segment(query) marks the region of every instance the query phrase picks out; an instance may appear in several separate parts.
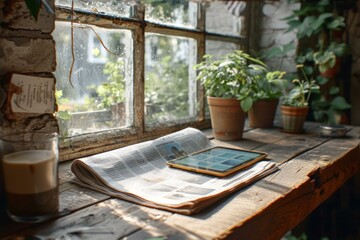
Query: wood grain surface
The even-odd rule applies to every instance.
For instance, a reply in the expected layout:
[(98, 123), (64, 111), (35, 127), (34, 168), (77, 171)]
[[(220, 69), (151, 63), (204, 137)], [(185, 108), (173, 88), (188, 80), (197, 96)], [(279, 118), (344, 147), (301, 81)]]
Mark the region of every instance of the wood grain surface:
[(279, 239), (288, 231), (293, 228), (318, 206), (335, 192), (348, 179), (360, 170), (360, 150), (359, 145), (360, 127), (351, 127), (346, 138), (336, 139), (319, 137), (317, 125), (308, 123), (304, 134), (290, 134), (281, 132), (278, 128), (268, 129), (248, 129), (242, 140), (231, 142), (212, 141), (219, 145), (230, 145), (267, 152), (271, 161), (276, 162), (280, 170), (243, 189), (239, 190), (215, 203), (198, 214), (187, 216), (140, 206), (104, 195), (75, 185), (68, 181), (74, 177), (70, 170), (71, 161), (60, 164), (60, 198), (61, 210), (59, 218), (40, 224), (22, 224), (14, 223), (2, 216), (0, 231), (0, 239), (25, 239), (25, 237), (33, 236), (43, 239), (92, 239), (253, 239)]

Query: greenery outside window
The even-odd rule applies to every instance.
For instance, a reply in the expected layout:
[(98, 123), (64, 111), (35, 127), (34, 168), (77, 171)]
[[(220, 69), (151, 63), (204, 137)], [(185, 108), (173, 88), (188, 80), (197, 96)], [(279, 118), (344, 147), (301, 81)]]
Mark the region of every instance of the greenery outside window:
[[(238, 49), (244, 49), (246, 37), (242, 36), (245, 17), (247, 13), (243, 1), (235, 15), (225, 2), (173, 1), (154, 1), (150, 0), (122, 2), (112, 0), (96, 1), (74, 1), (74, 8), (71, 7), (71, 0), (56, 0), (56, 26), (53, 34), (57, 50), (57, 69), (55, 74), (57, 81), (56, 89), (58, 108), (57, 116), (62, 136), (61, 151), (64, 160), (104, 151), (153, 138), (190, 126), (201, 128), (210, 126), (202, 89), (196, 79), (195, 66), (206, 52), (219, 57), (225, 53)], [(214, 18), (216, 13), (226, 16), (223, 30), (219, 31), (219, 16)], [(71, 65), (73, 66), (69, 80)]]

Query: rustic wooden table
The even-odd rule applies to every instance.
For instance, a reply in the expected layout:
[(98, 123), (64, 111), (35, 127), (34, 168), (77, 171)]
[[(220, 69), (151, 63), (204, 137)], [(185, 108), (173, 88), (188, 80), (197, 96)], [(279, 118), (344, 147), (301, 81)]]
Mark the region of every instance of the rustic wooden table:
[(39, 224), (24, 224), (14, 223), (1, 214), (0, 239), (157, 239), (278, 239), (294, 227), (341, 186), (348, 179), (360, 170), (360, 127), (350, 127), (347, 137), (334, 139), (319, 137), (317, 124), (306, 123), (306, 130), (304, 134), (288, 134), (275, 129), (248, 129), (244, 135), (244, 139), (240, 141), (228, 142), (213, 141), (221, 145), (231, 144), (244, 148), (267, 152), (273, 161), (277, 163), (280, 170), (260, 180), (246, 188), (240, 190), (216, 203), (197, 214), (189, 216), (181, 215), (137, 205), (117, 199), (74, 185), (67, 180), (73, 176), (70, 170), (70, 162), (60, 163), (60, 195), (61, 213), (58, 218)]

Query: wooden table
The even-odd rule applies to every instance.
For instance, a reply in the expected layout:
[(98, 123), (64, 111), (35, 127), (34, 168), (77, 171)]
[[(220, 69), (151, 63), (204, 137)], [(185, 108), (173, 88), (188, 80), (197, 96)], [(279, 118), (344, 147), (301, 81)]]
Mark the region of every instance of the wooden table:
[(360, 127), (352, 127), (345, 138), (334, 139), (319, 137), (317, 125), (307, 123), (305, 134), (292, 134), (284, 133), (276, 129), (249, 129), (245, 132), (243, 141), (223, 142), (211, 140), (221, 145), (231, 144), (245, 148), (267, 152), (273, 161), (277, 163), (280, 170), (233, 194), (216, 203), (197, 214), (190, 216), (181, 215), (137, 205), (117, 199), (74, 185), (67, 180), (73, 176), (70, 170), (70, 162), (65, 162), (60, 164), (60, 191), (61, 217), (41, 224), (25, 224), (13, 223), (2, 215), (0, 231), (0, 239), (22, 239), (26, 236), (36, 236), (41, 239), (122, 239), (170, 239), (278, 239), (294, 227), (341, 186), (348, 179), (360, 170)]

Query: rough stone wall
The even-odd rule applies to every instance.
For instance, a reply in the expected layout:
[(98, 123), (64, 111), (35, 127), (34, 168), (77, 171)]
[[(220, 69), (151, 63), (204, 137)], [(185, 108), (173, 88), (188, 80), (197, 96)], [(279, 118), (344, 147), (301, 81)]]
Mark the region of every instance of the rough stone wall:
[[(58, 132), (58, 126), (54, 114), (56, 110), (56, 105), (54, 100), (55, 86), (55, 79), (52, 73), (56, 67), (55, 43), (52, 38), (51, 33), (54, 28), (54, 14), (48, 13), (44, 7), (40, 10), (37, 21), (31, 16), (24, 0), (0, 0), (0, 17), (1, 21), (0, 30), (0, 137), (5, 134), (17, 132), (43, 131), (48, 132)], [(51, 84), (52, 95), (43, 93), (43, 88), (42, 86), (36, 96), (44, 101), (44, 96), (52, 100), (48, 109), (41, 109), (41, 104), (39, 109), (33, 110), (15, 111), (14, 107), (11, 103), (14, 94), (20, 94), (23, 89), (14, 86), (11, 80), (15, 73), (23, 75), (23, 81), (31, 88), (30, 84), (34, 85), (41, 84), (36, 82), (39, 77), (43, 79), (48, 79)], [(37, 77), (32, 83), (27, 76)], [(54, 1), (48, 1), (54, 6)]]
[[(259, 46), (260, 50), (269, 49), (276, 46), (281, 46), (289, 43), (294, 41), (295, 45), (297, 44), (296, 36), (296, 32), (290, 32), (286, 33), (287, 25), (283, 18), (291, 15), (293, 9), (299, 8), (299, 5), (289, 5), (287, 0), (281, 0), (274, 2), (270, 1), (264, 3), (261, 10), (262, 12), (262, 24), (260, 28), (260, 35)], [(270, 59), (272, 60), (267, 62), (268, 66), (270, 66), (271, 70), (280, 70), (292, 73), (296, 71), (296, 64), (294, 60), (295, 54), (295, 50), (291, 50), (293, 51), (288, 52), (286, 56), (282, 58)]]

